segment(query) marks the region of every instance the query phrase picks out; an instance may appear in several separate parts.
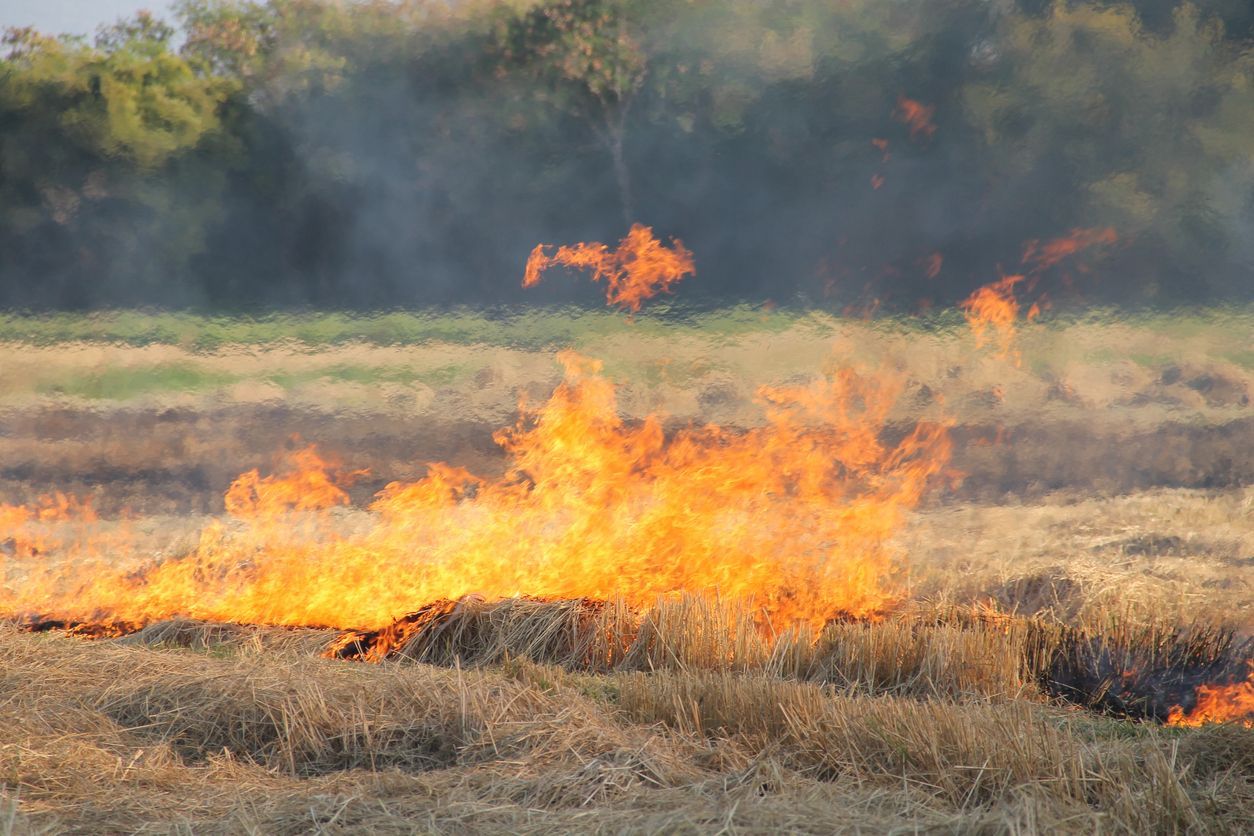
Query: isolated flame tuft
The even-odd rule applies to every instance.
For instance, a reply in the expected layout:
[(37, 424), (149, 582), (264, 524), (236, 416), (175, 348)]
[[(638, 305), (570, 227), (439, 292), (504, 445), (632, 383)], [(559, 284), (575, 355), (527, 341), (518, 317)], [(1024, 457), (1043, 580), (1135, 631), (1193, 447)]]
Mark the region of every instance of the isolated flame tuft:
[[(1018, 367), (1022, 357), (1015, 347), (1017, 331), (1016, 325), (1020, 304), (1016, 294), (1016, 286), (1031, 292), (1045, 271), (1090, 247), (1115, 244), (1118, 240), (1116, 230), (1109, 228), (1076, 228), (1064, 236), (1046, 241), (1032, 240), (1025, 244), (1021, 258), (1023, 274), (1008, 276), (978, 289), (959, 304), (974, 334), (977, 348), (996, 342), (998, 357), (1012, 360)], [(1045, 299), (1043, 293), (1029, 307), (1024, 319), (1030, 321), (1040, 314)]]
[[(1012, 275), (980, 288), (959, 304), (974, 335), (977, 349), (995, 343), (997, 347), (997, 357), (1013, 360), (1016, 366), (1021, 362), (1020, 354), (1015, 347), (1017, 317), (1020, 306), (1015, 294), (1015, 287), (1026, 279), (1024, 275)], [(1034, 307), (1029, 312), (1028, 319), (1034, 318), (1040, 310)]]
[(654, 237), (651, 228), (635, 223), (613, 251), (604, 244), (594, 242), (560, 246), (550, 255), (551, 245), (537, 245), (531, 253), (525, 268), (523, 287), (538, 285), (543, 272), (554, 266), (591, 271), (593, 281), (605, 281), (607, 303), (635, 312), (639, 310), (643, 301), (669, 289), (686, 276), (695, 275), (695, 265), (692, 254), (676, 238), (669, 248)]
[(903, 96), (898, 96), (896, 117), (907, 126), (911, 140), (930, 139), (935, 134), (936, 126), (932, 120), (935, 110), (935, 105), (927, 105)]
[(1023, 264), (1038, 272), (1056, 265), (1065, 259), (1093, 246), (1115, 244), (1119, 240), (1115, 228), (1073, 228), (1068, 235), (1046, 241), (1032, 240), (1025, 245), (1021, 260)]

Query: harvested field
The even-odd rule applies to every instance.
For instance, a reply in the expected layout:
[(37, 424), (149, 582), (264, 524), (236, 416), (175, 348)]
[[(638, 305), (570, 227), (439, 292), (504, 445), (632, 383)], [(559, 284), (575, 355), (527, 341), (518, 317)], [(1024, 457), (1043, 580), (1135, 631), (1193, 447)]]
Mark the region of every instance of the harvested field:
[[(343, 331), (319, 342), (317, 320), (232, 341), (230, 325), (195, 322), (127, 322), (125, 340), (107, 322), (11, 321), (24, 340), (0, 345), (0, 558), (7, 617), (0, 639), (0, 832), (671, 831), (1248, 832), (1254, 803), (1254, 742), (1247, 679), (1254, 648), (1254, 377), (1241, 347), (1254, 343), (1251, 317), (1049, 323), (1023, 328), (1021, 365), (974, 348), (959, 328), (923, 330), (772, 313), (760, 321), (736, 312), (676, 323), (594, 317), (529, 321), (539, 338), (520, 345), (515, 324), (392, 321), (388, 340)], [(544, 465), (524, 443), (503, 447), (492, 434), (516, 421), (519, 400), (583, 392), (563, 376), (552, 346), (565, 339), (602, 358), (618, 392), (616, 433), (661, 451), (709, 440), (690, 425), (718, 421), (715, 450), (729, 451), (772, 428), (753, 401), (761, 385), (811, 386), (833, 357), (900, 382), (879, 423), (849, 423), (891, 452), (929, 422), (944, 424), (953, 455), (928, 467), (933, 489), (897, 503), (898, 459), (883, 453), (871, 477), (838, 473), (847, 506), (873, 508), (871, 532), (844, 542), (851, 564), (874, 557), (879, 599), (816, 609), (791, 581), (736, 598), (714, 581), (654, 596), (633, 588), (566, 594), (573, 581), (535, 557), (536, 574), (557, 588), (458, 588), (419, 600), (403, 596), (430, 560), (490, 582), (477, 549), (503, 549), (513, 538), (562, 555), (569, 544), (526, 499), (546, 489)], [(578, 522), (576, 543), (653, 544), (629, 537), (654, 500), (686, 458), (621, 471), (638, 492), (587, 494), (629, 524)], [(373, 500), (397, 501), (419, 487), (433, 461), (476, 474), (422, 513)], [(235, 597), (264, 602), (298, 581), (299, 609), (244, 624), (227, 617)], [(320, 617), (356, 593), (397, 602), (381, 620), (359, 605), (340, 621)], [(713, 545), (807, 543), (805, 532), (758, 540), (751, 526)], [(641, 565), (658, 577), (700, 578), (697, 566), (651, 566), (627, 555), (618, 570)], [(283, 472), (312, 443), (334, 463)], [(508, 511), (532, 522), (500, 535), (483, 520)], [(783, 508), (727, 503), (760, 526)], [(785, 440), (829, 453), (826, 437), (801, 428)], [(1232, 702), (1228, 722), (1203, 722), (1218, 695)], [(264, 498), (291, 485), (299, 492), (271, 514)], [(290, 546), (285, 574), (264, 575)], [(856, 402), (880, 391), (849, 383)], [(45, 574), (62, 587), (30, 591)], [(132, 596), (135, 612), (107, 608)], [(649, 436), (649, 414), (666, 415)]]
[[(963, 680), (962, 665), (920, 666), (905, 682), (867, 681), (839, 685), (686, 664), (660, 670), (590, 675), (516, 658), (472, 670), (408, 663), (360, 665), (314, 658), (302, 652), (303, 639), (222, 642), (184, 648), (168, 640), (141, 647), (17, 633), (0, 632), (5, 693), (2, 747), (9, 831), (79, 832), (190, 829), (200, 832), (410, 831), (416, 828), (511, 831), (709, 829), (831, 831), (925, 827), (999, 832), (1068, 829), (1137, 833), (1188, 830), (1237, 833), (1248, 824), (1254, 752), (1250, 731), (1226, 724), (1175, 730), (1054, 706), (1025, 684), (984, 676), (985, 691)], [(889, 670), (898, 666), (891, 642), (877, 642), (864, 662)]]

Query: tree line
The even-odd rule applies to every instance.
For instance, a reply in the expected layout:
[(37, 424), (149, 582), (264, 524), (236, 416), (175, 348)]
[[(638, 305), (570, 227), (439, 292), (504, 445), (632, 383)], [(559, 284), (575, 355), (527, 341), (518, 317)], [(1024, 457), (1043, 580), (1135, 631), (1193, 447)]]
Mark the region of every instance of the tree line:
[(0, 58), (0, 306), (73, 309), (136, 305), (244, 309), (302, 306), (348, 308), (595, 300), (595, 288), (556, 282), (526, 293), (519, 287), (524, 261), (537, 242), (616, 241), (636, 221), (679, 239), (696, 254), (698, 275), (682, 291), (694, 304), (743, 300), (900, 310), (948, 304), (1021, 265), (1032, 245), (1085, 229), (1115, 229), (1119, 241), (1053, 264), (1044, 283), (1056, 300), (1151, 306), (1254, 298), (1254, 7), (1242, 0), (1098, 2), (1094, 0), (766, 0), (747, 4), (736, 0), (182, 0), (169, 22), (142, 13), (83, 37), (7, 29)]

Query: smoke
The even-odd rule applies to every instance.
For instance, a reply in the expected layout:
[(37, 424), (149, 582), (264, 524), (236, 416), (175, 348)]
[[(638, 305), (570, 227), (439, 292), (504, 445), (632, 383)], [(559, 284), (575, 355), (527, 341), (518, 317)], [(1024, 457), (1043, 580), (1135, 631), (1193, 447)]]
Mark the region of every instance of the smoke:
[[(1074, 228), (1116, 228), (1120, 245), (1093, 249), (1046, 270), (1039, 285), (1058, 305), (1098, 302), (1133, 306), (1250, 300), (1254, 209), (1254, 106), (1245, 92), (1254, 76), (1249, 43), (1254, 17), (1236, 4), (990, 2), (986, 0), (767, 4), (585, 1), (560, 5), (610, 42), (585, 67), (563, 58), (580, 28), (504, 3), (235, 4), (207, 1), (183, 5), (189, 57), (209, 60), (224, 91), (213, 130), (146, 166), (104, 141), (88, 147), (64, 131), (68, 95), (32, 103), (15, 95), (23, 65), (8, 61), (0, 78), (0, 214), (0, 304), (73, 308), (145, 304), (237, 309), (310, 306), (370, 310), (401, 306), (599, 303), (587, 282), (551, 282), (528, 292), (519, 287), (527, 255), (537, 242), (616, 241), (625, 234), (624, 211), (665, 238), (678, 237), (695, 253), (699, 279), (683, 286), (680, 301), (697, 307), (742, 300), (879, 310), (950, 306), (1017, 266), (1026, 241), (1063, 236)], [(255, 51), (212, 37), (231, 13), (255, 36)]]

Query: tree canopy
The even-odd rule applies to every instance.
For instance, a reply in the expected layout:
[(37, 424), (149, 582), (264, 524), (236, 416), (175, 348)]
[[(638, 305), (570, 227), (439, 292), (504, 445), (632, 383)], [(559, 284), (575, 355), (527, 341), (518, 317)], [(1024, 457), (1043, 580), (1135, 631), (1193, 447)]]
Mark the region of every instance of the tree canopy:
[(239, 308), (305, 305), (346, 308), (595, 299), (594, 292), (553, 283), (524, 295), (518, 284), (526, 257), (536, 243), (619, 239), (635, 221), (682, 239), (695, 252), (700, 279), (684, 289), (694, 301), (765, 300), (906, 310), (956, 302), (980, 285), (1021, 268), (1026, 245), (1090, 229), (1116, 229), (1118, 241), (1040, 270), (1056, 297), (1134, 305), (1254, 299), (1254, 10), (1243, 2), (982, 0), (768, 0), (464, 0), (182, 0), (169, 23), (145, 14), (103, 28), (92, 38), (9, 29), (0, 59), (0, 305), (40, 308), (152, 305)]

